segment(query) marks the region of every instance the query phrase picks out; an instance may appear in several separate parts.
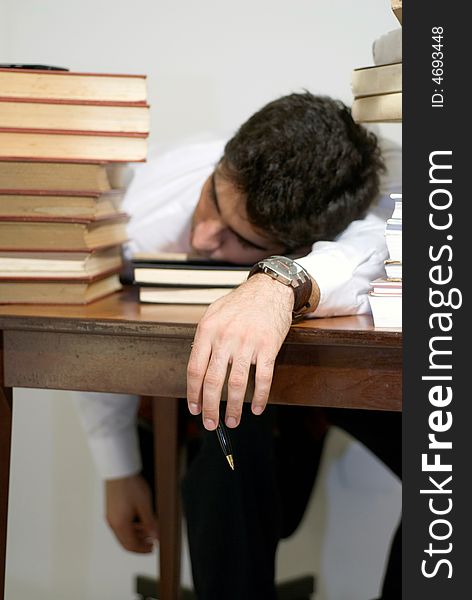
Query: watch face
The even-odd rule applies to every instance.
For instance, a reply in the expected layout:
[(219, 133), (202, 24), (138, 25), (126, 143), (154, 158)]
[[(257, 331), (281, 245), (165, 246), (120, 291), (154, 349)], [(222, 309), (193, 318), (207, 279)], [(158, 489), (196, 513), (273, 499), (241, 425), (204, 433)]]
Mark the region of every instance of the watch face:
[(275, 279), (286, 285), (297, 287), (299, 284), (299, 273), (301, 272), (301, 268), (295, 263), (292, 260), (282, 256), (272, 256), (264, 260), (259, 263), (260, 268)]
[(271, 265), (275, 270), (291, 280), (292, 278), (296, 277), (300, 270), (297, 264), (292, 260), (282, 256), (272, 256), (268, 262), (272, 263)]

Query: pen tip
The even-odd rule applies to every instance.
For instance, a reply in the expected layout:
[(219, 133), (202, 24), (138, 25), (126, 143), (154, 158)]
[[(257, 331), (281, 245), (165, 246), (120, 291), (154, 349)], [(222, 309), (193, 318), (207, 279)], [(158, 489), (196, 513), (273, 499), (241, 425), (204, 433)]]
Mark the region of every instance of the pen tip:
[(231, 467), (232, 470), (234, 470), (234, 463), (233, 456), (231, 455), (227, 455), (226, 457), (230, 467)]

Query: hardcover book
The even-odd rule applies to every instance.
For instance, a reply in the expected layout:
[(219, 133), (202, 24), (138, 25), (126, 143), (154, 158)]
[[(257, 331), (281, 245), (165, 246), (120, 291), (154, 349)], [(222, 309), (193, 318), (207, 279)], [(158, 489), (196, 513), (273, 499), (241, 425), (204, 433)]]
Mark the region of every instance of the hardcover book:
[(0, 221), (0, 250), (7, 251), (60, 251), (64, 252), (71, 251), (86, 251), (120, 244), (127, 240), (126, 227), (127, 215), (118, 215), (117, 217), (97, 221), (67, 222), (59, 220), (46, 222), (42, 221), (27, 221), (23, 220), (11, 221)]
[(247, 265), (237, 265), (229, 263), (210, 261), (196, 257), (189, 257), (185, 255), (173, 254), (169, 255), (163, 254), (138, 254), (133, 257), (134, 277), (135, 282), (142, 285), (150, 284), (156, 286), (174, 286), (190, 287), (194, 286), (207, 287), (234, 287), (246, 280), (251, 267)]
[(118, 134), (114, 133), (102, 134), (91, 132), (81, 132), (44, 130), (24, 130), (0, 129), (0, 159), (27, 159), (45, 161), (51, 160), (78, 161), (88, 162), (93, 161), (128, 162), (145, 160), (147, 151), (147, 143), (146, 134)]
[(141, 302), (165, 304), (210, 304), (230, 292), (232, 288), (194, 288), (172, 287), (141, 287), (139, 293), (139, 298)]
[(46, 162), (26, 160), (21, 161), (9, 160), (2, 160), (0, 164), (0, 189), (9, 190), (61, 191), (104, 192), (125, 187), (129, 178), (129, 169), (127, 165), (118, 163), (92, 162), (88, 163), (60, 162)]
[(372, 312), (375, 327), (388, 328), (402, 328), (402, 295), (398, 294), (381, 294), (370, 292), (368, 296)]
[(393, 279), (402, 279), (402, 263), (401, 261), (389, 259), (389, 260), (385, 261), (385, 269), (387, 277)]
[(52, 70), (0, 68), (0, 97), (50, 99), (64, 99), (86, 101), (96, 101), (146, 103), (147, 92), (146, 75), (133, 75), (86, 73)]
[(355, 69), (352, 74), (351, 85), (353, 94), (355, 98), (383, 94), (402, 92), (402, 62), (398, 63), (381, 65)]
[(14, 252), (0, 251), (0, 276), (12, 279), (79, 279), (83, 280), (94, 279), (108, 272), (117, 271), (122, 267), (122, 255), (120, 246), (114, 246), (106, 249), (87, 252), (26, 252), (18, 251)]
[(353, 119), (357, 122), (400, 122), (402, 119), (402, 92), (397, 93), (393, 93), (355, 98), (352, 105), (352, 113)]
[(0, 279), (0, 303), (45, 304), (86, 304), (92, 301), (110, 294), (121, 289), (121, 284), (117, 274), (113, 274), (106, 277), (90, 281), (11, 281)]
[(34, 101), (27, 99), (0, 98), (0, 128), (86, 131), (101, 132), (132, 133), (149, 133), (150, 124), (149, 109), (148, 105), (118, 104), (103, 102), (93, 102), (83, 103), (64, 100)]
[(25, 219), (55, 220), (59, 218), (72, 221), (79, 220), (97, 220), (112, 217), (118, 214), (123, 195), (122, 191), (114, 190), (102, 193), (96, 192), (82, 192), (14, 190), (0, 190), (0, 220)]

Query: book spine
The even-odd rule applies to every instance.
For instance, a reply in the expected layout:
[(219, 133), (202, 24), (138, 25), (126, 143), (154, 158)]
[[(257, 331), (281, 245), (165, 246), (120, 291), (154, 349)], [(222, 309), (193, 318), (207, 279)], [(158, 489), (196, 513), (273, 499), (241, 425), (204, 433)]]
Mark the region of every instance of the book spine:
[(13, 276), (6, 274), (0, 274), (0, 282), (36, 282), (40, 283), (72, 281), (76, 283), (84, 282), (85, 283), (90, 283), (121, 272), (121, 267), (106, 270), (94, 275), (75, 274), (71, 273), (66, 276), (55, 276), (51, 274), (45, 275), (44, 277), (35, 275), (29, 275)]
[[(36, 252), (40, 253), (44, 252), (69, 253), (86, 253), (104, 250), (117, 246), (117, 242), (115, 241), (108, 243), (91, 246), (86, 246), (73, 248), (65, 247), (45, 248), (44, 246), (20, 247), (1, 246), (1, 239), (0, 242), (0, 252)], [(119, 246), (128, 241), (128, 237), (122, 241), (119, 242)]]
[(87, 224), (106, 221), (111, 224), (112, 223), (127, 222), (130, 216), (125, 213), (119, 213), (112, 216), (96, 217), (92, 219), (75, 216), (71, 217), (63, 216), (38, 216), (24, 215), (14, 216), (8, 215), (4, 216), (0, 215), (0, 222), (17, 223), (24, 223), (28, 222), (41, 223), (68, 223)]
[(77, 130), (33, 129), (8, 128), (2, 127), (4, 128), (0, 128), (0, 134), (5, 133), (12, 134), (12, 133), (24, 135), (30, 134), (41, 135), (70, 135), (98, 137), (104, 137), (139, 138), (144, 139), (148, 137), (148, 133), (128, 132), (109, 132), (85, 130)]
[(56, 197), (77, 197), (98, 198), (102, 196), (121, 196), (124, 192), (119, 189), (113, 189), (103, 192), (91, 190), (81, 190), (77, 191), (63, 190), (47, 190), (25, 189), (14, 189), (0, 188), (0, 196), (32, 196), (45, 197), (49, 196)]
[(100, 73), (85, 72), (63, 71), (56, 71), (37, 69), (24, 69), (0, 68), (0, 72), (4, 72), (10, 74), (22, 74), (26, 73), (38, 75), (38, 74), (47, 75), (53, 77), (59, 77), (63, 76), (70, 77), (92, 77), (115, 78), (130, 78), (147, 79), (147, 75), (141, 74), (122, 74)]
[(147, 108), (150, 108), (149, 104), (145, 101), (108, 101), (86, 100), (67, 99), (23, 97), (4, 97), (0, 96), (0, 103), (26, 103), (52, 105), (92, 106), (111, 107)]

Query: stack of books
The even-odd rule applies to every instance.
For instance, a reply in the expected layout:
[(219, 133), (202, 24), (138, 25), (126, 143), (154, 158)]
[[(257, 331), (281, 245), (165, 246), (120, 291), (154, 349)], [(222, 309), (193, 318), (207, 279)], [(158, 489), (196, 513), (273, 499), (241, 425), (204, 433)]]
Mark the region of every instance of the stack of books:
[[(354, 121), (367, 123), (374, 122), (401, 122), (402, 118), (402, 29), (399, 27), (381, 36), (374, 41), (372, 49), (375, 65), (353, 70), (351, 83), (353, 94), (352, 114)], [(385, 237), (390, 259), (385, 262), (386, 276), (372, 281), (369, 297), (375, 327), (402, 328), (402, 194), (391, 194), (391, 198), (395, 201), (395, 207), (390, 219), (386, 222)], [(391, 8), (400, 25), (402, 24), (402, 0), (391, 0)]]
[(357, 122), (398, 122), (402, 120), (402, 62), (368, 67), (353, 70), (352, 89), (354, 96), (352, 107), (353, 119)]
[(371, 282), (372, 290), (368, 293), (375, 326), (380, 327), (386, 327), (401, 328), (402, 324), (402, 194), (392, 194), (391, 196), (395, 201), (395, 207), (391, 217), (386, 223), (385, 236), (389, 257), (385, 264), (386, 277), (379, 278)]
[(66, 71), (7, 68), (0, 71), (0, 303), (51, 303), (84, 304), (120, 289), (119, 273), (122, 265), (121, 246), (126, 240), (127, 215), (120, 208), (127, 180), (126, 163), (145, 160), (150, 123), (145, 76), (78, 73)]
[(139, 298), (141, 302), (165, 304), (209, 304), (229, 293), (232, 289), (245, 281), (251, 267), (247, 265), (235, 265), (230, 263), (210, 261), (180, 253), (162, 253), (154, 254), (140, 253), (133, 256), (133, 265), (134, 283), (139, 286)]
[[(383, 35), (374, 42), (373, 47), (374, 65), (355, 69), (352, 74), (351, 85), (354, 98), (352, 106), (352, 115), (354, 120), (358, 122), (398, 122), (402, 120), (402, 31), (401, 27)], [(392, 9), (401, 23), (401, 16), (402, 4), (401, 0), (392, 0)]]

